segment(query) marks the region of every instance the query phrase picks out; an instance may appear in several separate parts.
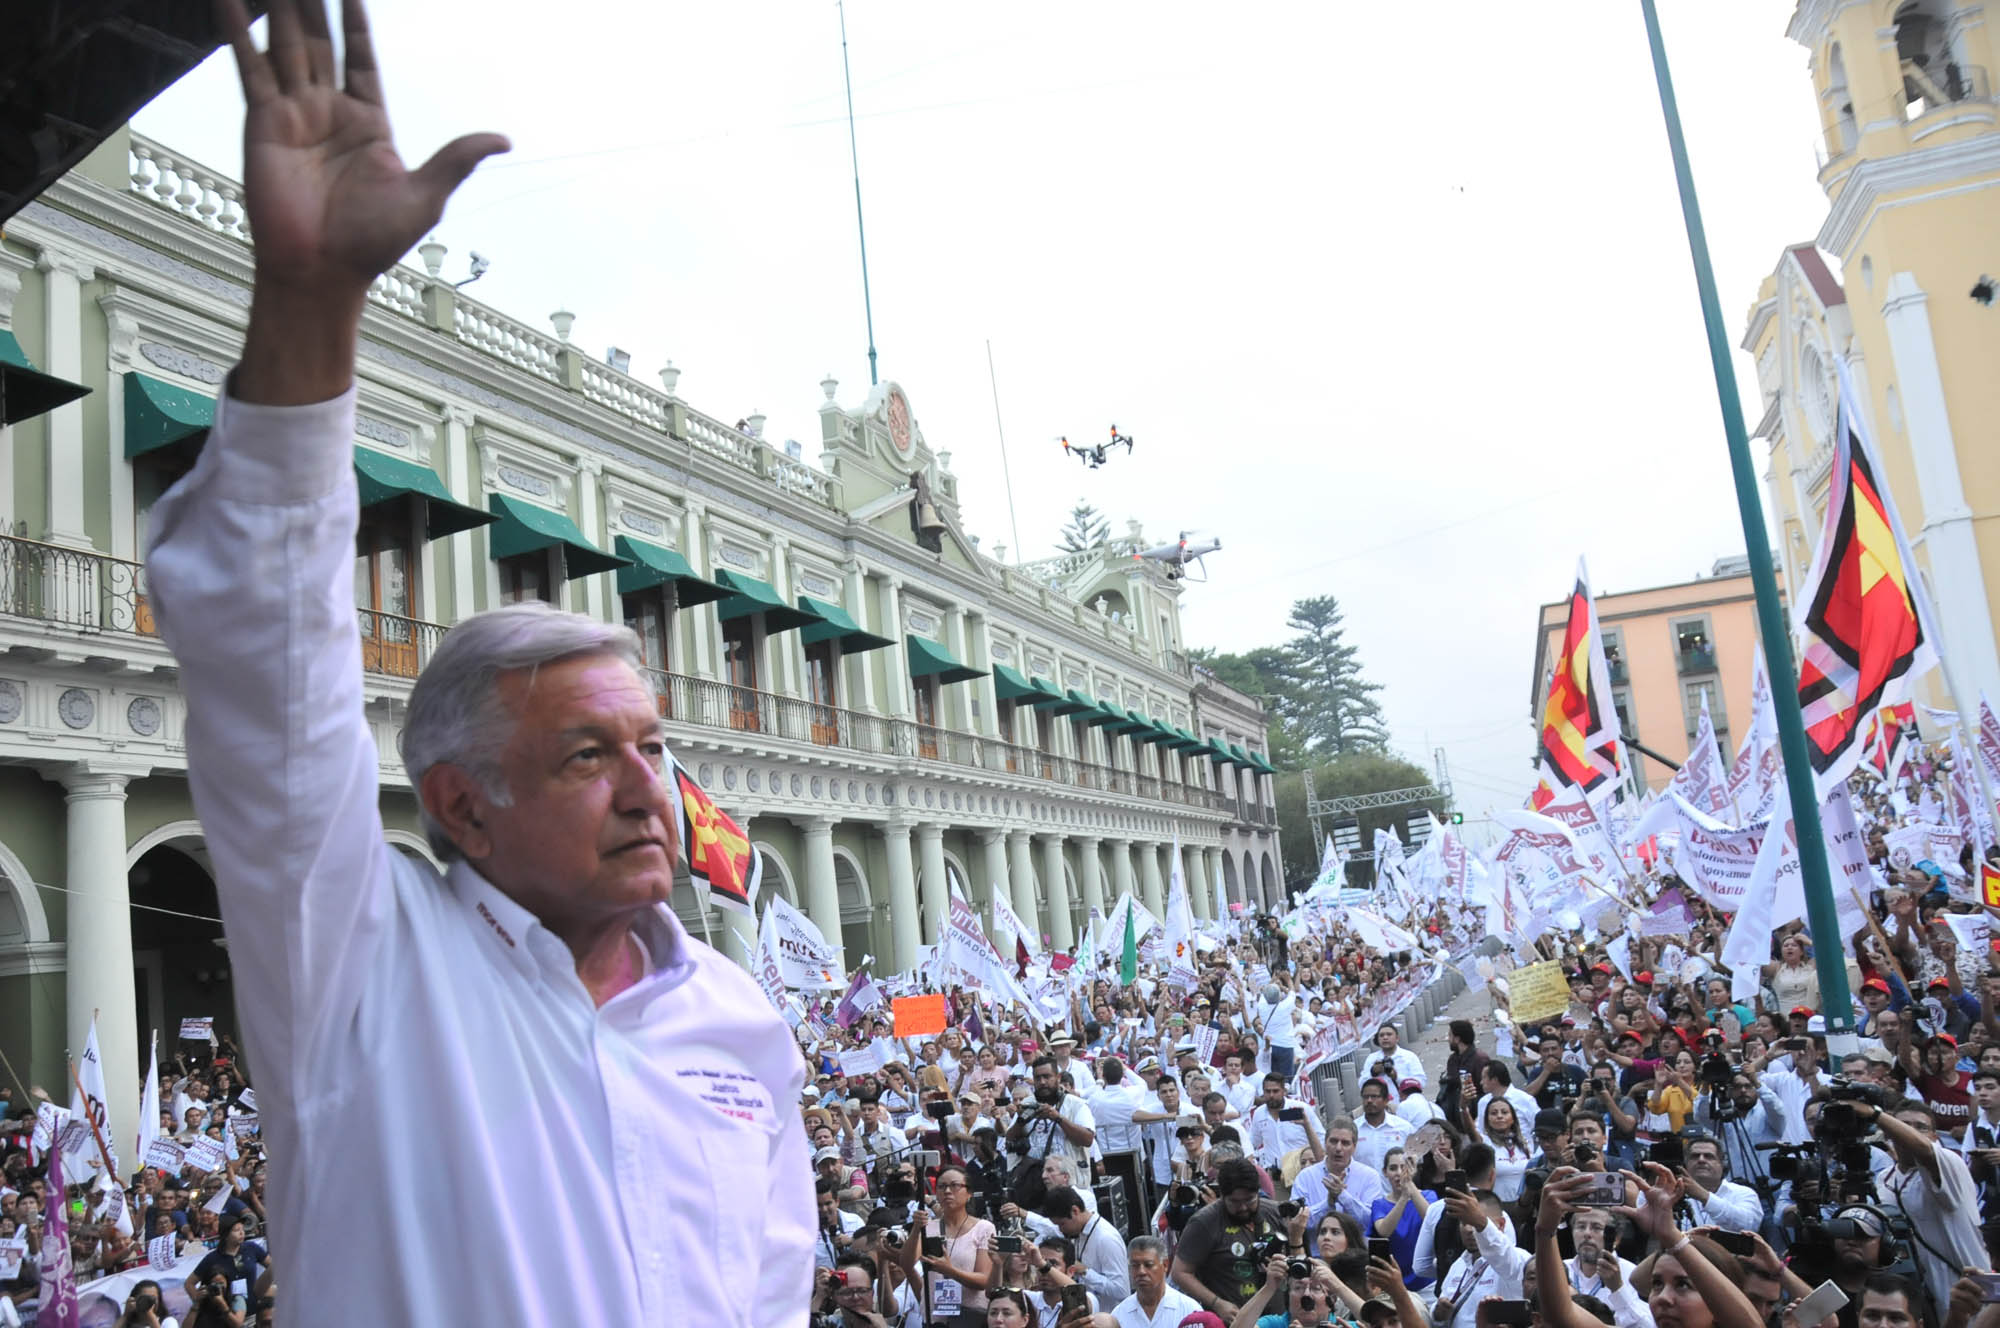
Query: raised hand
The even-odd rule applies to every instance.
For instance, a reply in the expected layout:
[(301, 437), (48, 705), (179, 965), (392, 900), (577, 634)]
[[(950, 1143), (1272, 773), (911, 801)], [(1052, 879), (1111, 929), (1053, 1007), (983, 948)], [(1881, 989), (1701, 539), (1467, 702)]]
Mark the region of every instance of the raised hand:
[[(316, 401), (343, 391), (352, 374), (352, 342), (368, 286), (436, 224), (450, 195), (485, 157), (509, 148), (505, 137), (474, 133), (447, 144), (414, 172), (406, 169), (394, 146), (362, 0), (342, 0), (346, 67), (343, 85), (322, 0), (270, 0), (268, 52), (256, 49), (242, 0), (215, 0), (218, 19), (234, 50), (247, 103), (244, 155), (246, 207), (255, 245), (256, 282), (251, 341), (237, 388), (251, 401), (299, 395)], [(295, 338), (290, 349), (308, 360), (309, 375), (296, 368), (270, 378), (281, 356), (259, 357), (259, 315), (266, 324), (266, 350), (283, 351), (278, 335)]]

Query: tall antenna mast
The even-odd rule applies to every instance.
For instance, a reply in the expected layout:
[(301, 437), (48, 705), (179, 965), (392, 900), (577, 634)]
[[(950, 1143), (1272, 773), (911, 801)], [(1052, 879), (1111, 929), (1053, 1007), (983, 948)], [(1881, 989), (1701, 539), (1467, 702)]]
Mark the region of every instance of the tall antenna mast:
[(850, 149), (853, 166), (857, 219), (857, 231), (859, 236), (865, 313), (867, 328), (871, 387), (878, 384), (877, 356), (872, 327), (872, 304), (869, 290), (860, 182), (858, 170), (858, 148), (856, 143), (851, 81), (848, 58), (848, 45), (844, 21), (844, 0), (837, 0), (842, 42), (843, 68), (850, 134)]
[(997, 386), (997, 378), (994, 372), (990, 338), (985, 342), (989, 364), (989, 379), (995, 404), (996, 425), (1010, 516), (1010, 526), (1013, 537), (1017, 563), (1021, 561), (1021, 549), (1005, 443)]

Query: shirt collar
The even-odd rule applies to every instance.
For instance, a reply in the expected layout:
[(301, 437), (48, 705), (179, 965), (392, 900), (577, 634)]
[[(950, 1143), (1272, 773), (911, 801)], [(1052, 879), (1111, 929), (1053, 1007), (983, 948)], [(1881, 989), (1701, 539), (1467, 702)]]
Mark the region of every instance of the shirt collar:
[[(567, 945), (528, 910), (507, 895), (464, 859), (453, 861), (446, 878), (478, 935), (525, 977), (541, 977), (551, 970), (574, 974), (574, 958)], [(660, 989), (669, 989), (685, 976), (691, 964), (688, 935), (671, 909), (662, 903), (641, 916), (634, 925), (633, 936), (640, 946), (647, 971), (642, 984), (661, 977), (671, 978)]]

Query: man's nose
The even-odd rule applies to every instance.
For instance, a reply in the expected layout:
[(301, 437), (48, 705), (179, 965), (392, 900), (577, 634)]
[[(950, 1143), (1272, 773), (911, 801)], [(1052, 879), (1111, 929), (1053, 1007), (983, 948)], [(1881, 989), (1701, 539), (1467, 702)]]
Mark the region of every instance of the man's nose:
[(634, 744), (626, 748), (621, 766), (618, 793), (618, 810), (630, 814), (663, 815), (669, 803), (669, 791), (664, 773), (650, 756)]

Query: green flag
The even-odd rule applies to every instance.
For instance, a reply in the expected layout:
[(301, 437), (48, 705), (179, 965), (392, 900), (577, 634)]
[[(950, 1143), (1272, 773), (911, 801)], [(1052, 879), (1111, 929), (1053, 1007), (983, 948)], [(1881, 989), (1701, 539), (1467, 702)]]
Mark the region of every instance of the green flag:
[(1125, 920), (1120, 965), (1120, 985), (1129, 986), (1136, 981), (1138, 966), (1138, 951), (1134, 911), (1128, 906), (1125, 911)]

